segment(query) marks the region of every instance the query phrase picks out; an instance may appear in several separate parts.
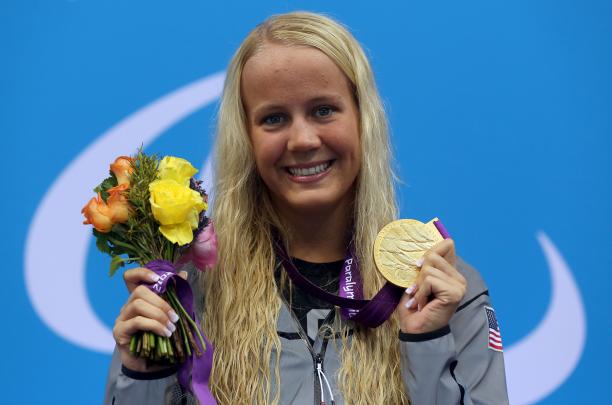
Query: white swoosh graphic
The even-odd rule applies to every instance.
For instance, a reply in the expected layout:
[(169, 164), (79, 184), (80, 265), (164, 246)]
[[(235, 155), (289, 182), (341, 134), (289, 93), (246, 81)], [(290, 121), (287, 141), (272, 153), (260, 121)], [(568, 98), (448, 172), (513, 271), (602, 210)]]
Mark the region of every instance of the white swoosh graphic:
[(550, 268), (552, 297), (544, 318), (536, 328), (520, 341), (508, 349), (505, 358), (509, 395), (512, 404), (532, 404), (546, 397), (558, 388), (571, 374), (579, 362), (586, 340), (586, 316), (579, 290), (568, 266), (554, 244), (543, 232), (538, 232), (537, 237)]
[[(198, 80), (162, 97), (123, 120), (102, 135), (70, 163), (52, 185), (42, 200), (31, 222), (25, 249), (25, 282), (28, 294), (35, 311), (48, 327), (61, 337), (81, 347), (105, 353), (112, 352), (114, 345), (111, 331), (102, 323), (93, 310), (86, 293), (85, 272), (86, 259), (91, 235), (90, 228), (82, 225), (81, 209), (92, 196), (91, 188), (108, 174), (108, 165), (118, 156), (135, 151), (141, 144), (148, 145), (167, 129), (179, 121), (218, 98), (222, 90), (224, 73), (220, 72)], [(67, 253), (66, 246), (71, 247)]]
[(199, 179), (203, 181), (203, 185), (206, 192), (208, 196), (208, 205), (207, 216), (210, 216), (214, 202), (214, 191), (213, 187), (214, 171), (214, 167), (213, 152), (210, 152), (205, 162), (200, 171)]

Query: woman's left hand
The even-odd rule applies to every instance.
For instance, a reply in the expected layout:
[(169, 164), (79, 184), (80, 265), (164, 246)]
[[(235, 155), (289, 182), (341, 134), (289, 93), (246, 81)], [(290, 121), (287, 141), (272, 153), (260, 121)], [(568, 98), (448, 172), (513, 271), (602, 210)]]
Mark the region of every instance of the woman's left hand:
[(448, 325), (450, 319), (455, 312), (466, 291), (467, 283), (464, 277), (456, 268), (456, 258), (454, 240), (448, 238), (434, 246), (423, 255), (420, 272), (415, 284), (407, 289), (398, 306), (401, 332), (415, 334), (434, 331)]

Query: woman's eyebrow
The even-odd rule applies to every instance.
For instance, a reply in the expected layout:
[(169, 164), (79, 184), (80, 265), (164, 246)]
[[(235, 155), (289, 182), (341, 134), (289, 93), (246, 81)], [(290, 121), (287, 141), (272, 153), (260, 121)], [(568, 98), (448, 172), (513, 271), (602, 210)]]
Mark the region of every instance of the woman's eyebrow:
[(334, 94), (327, 94), (329, 95), (324, 95), (315, 97), (309, 100), (310, 105), (311, 104), (324, 103), (330, 103), (328, 102), (335, 103), (342, 103), (342, 98), (340, 95)]
[[(277, 111), (285, 109), (287, 105), (280, 103), (264, 103), (255, 107), (252, 111), (252, 117), (259, 117), (268, 113)], [(342, 96), (335, 94), (325, 94), (308, 99), (306, 103), (310, 105), (314, 104), (325, 103), (342, 104)]]
[(271, 103), (269, 104), (265, 103), (263, 104), (258, 106), (253, 109), (252, 116), (255, 117), (259, 117), (266, 114), (271, 112), (280, 110), (284, 108), (282, 104), (277, 104)]

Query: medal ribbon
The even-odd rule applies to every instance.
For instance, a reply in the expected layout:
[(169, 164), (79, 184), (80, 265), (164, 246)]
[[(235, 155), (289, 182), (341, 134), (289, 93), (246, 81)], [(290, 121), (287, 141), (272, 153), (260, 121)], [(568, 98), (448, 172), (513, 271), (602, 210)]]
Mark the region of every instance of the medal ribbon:
[[(339, 296), (326, 291), (310, 281), (299, 272), (289, 256), (280, 237), (279, 232), (274, 230), (274, 241), (276, 253), (289, 277), (295, 284), (313, 296), (341, 308), (341, 312), (344, 317), (369, 328), (376, 328), (386, 321), (396, 308), (405, 290), (387, 281), (382, 289), (370, 300), (363, 299), (363, 287), (357, 258), (354, 252), (354, 244), (350, 245), (341, 271), (339, 283)], [(439, 232), (445, 239), (450, 237), (445, 228), (440, 221), (435, 221), (434, 224)]]

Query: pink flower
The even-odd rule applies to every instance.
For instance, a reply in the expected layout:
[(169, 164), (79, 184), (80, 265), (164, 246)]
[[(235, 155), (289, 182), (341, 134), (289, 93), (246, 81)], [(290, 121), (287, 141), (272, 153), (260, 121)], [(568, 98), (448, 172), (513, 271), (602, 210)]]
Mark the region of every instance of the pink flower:
[(199, 233), (197, 237), (192, 243), (188, 251), (179, 259), (178, 264), (183, 264), (190, 261), (201, 271), (203, 271), (211, 268), (217, 263), (217, 241), (213, 223), (209, 221), (209, 224)]

